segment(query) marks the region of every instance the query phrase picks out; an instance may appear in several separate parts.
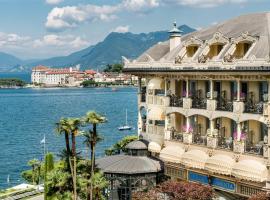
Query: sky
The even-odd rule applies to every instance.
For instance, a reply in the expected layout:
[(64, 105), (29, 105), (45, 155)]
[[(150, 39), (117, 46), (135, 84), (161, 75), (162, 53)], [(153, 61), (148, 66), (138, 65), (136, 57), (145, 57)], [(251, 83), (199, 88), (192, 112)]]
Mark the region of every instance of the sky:
[(36, 59), (45, 58), (69, 54), (95, 44), (101, 41), (111, 32), (128, 32), (137, 33), (171, 29), (172, 22), (176, 21), (178, 25), (186, 24), (191, 27), (198, 29), (204, 28), (243, 14), (270, 11), (270, 0), (0, 0), (0, 52), (4, 52), (12, 54), (22, 59)]

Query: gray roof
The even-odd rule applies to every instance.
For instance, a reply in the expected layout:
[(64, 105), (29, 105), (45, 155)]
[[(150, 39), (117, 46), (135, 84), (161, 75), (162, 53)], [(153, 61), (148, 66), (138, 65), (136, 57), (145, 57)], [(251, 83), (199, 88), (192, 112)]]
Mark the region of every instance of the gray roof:
[(123, 155), (112, 155), (114, 156), (109, 156), (101, 158), (96, 161), (98, 168), (99, 168), (105, 173), (127, 174), (134, 174), (151, 173), (155, 173), (161, 171), (163, 168), (162, 162), (158, 160), (148, 157), (135, 156)]
[(148, 148), (148, 143), (150, 143), (146, 140), (140, 139), (141, 140), (136, 140), (131, 142), (128, 144), (127, 144), (125, 148), (128, 149), (144, 150), (147, 150)]
[[(242, 33), (247, 33), (251, 36), (259, 38), (256, 44), (250, 53), (250, 56), (254, 56), (258, 58), (264, 59), (269, 58), (270, 50), (270, 12), (264, 12), (262, 13), (256, 13), (245, 15), (240, 16), (226, 21), (221, 23), (189, 34), (182, 37), (182, 42), (186, 41), (193, 37), (197, 38), (203, 41), (206, 41), (212, 39), (215, 33), (219, 32), (223, 35), (229, 39), (239, 37)], [(169, 46), (169, 42), (165, 41), (157, 44), (152, 47), (141, 55), (136, 61), (139, 62), (144, 62), (148, 61), (149, 57), (156, 61), (162, 60), (173, 61), (175, 57), (182, 47), (181, 46), (177, 47), (172, 51), (170, 52)]]

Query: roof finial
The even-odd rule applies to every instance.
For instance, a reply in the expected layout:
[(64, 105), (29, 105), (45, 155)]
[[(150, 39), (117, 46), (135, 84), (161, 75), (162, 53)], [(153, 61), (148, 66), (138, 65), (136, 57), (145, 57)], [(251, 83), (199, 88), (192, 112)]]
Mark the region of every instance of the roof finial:
[(177, 24), (175, 20), (173, 23), (173, 29), (169, 31), (170, 34), (176, 36), (174, 35), (179, 35), (183, 32), (181, 31), (177, 28)]

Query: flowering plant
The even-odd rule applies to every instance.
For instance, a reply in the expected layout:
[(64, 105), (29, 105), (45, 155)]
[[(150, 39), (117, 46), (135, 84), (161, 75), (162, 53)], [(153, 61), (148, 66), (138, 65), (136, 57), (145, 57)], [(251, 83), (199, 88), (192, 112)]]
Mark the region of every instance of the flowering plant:
[[(242, 141), (242, 142), (246, 140), (246, 133), (242, 131), (241, 130), (240, 137), (240, 141)], [(238, 140), (238, 136), (237, 138), (238, 135), (236, 130), (233, 134), (233, 136), (234, 140)]]
[[(185, 90), (182, 92), (182, 96), (185, 97), (187, 96), (187, 92)], [(190, 91), (188, 94), (189, 97), (193, 95), (192, 94)]]
[(184, 132), (188, 133), (192, 133), (193, 132), (193, 128), (191, 126), (187, 126), (185, 124), (182, 128)]

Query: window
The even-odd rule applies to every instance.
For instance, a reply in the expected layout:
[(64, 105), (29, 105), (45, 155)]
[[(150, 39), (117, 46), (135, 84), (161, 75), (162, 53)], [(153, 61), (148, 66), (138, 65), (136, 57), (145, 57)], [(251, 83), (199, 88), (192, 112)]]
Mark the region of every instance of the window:
[(197, 51), (199, 47), (196, 45), (189, 45), (191, 46), (187, 46), (186, 49), (186, 57), (190, 58), (194, 56)]
[(236, 44), (236, 48), (234, 52), (233, 57), (236, 59), (242, 59), (246, 54), (250, 48), (252, 44), (253, 43), (245, 42), (238, 42), (240, 43)]
[(223, 48), (224, 44), (219, 43), (215, 43), (215, 44), (210, 45), (210, 49), (207, 55), (208, 58), (211, 59), (212, 59), (218, 56)]

